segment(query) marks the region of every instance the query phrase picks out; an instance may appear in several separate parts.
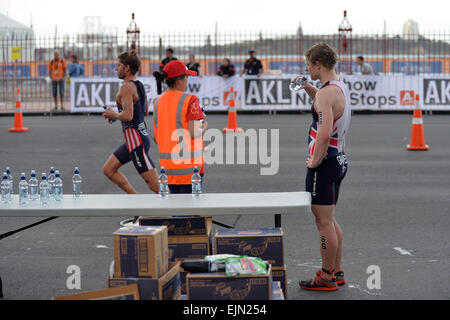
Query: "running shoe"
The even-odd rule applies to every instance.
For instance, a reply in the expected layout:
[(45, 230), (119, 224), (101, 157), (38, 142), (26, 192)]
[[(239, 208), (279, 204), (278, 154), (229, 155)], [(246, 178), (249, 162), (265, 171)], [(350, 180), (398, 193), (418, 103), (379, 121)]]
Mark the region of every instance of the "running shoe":
[(302, 289), (316, 291), (334, 291), (338, 290), (338, 287), (336, 283), (336, 278), (334, 277), (330, 280), (329, 281), (322, 278), (321, 275), (322, 271), (320, 270), (319, 269), (316, 273), (316, 277), (310, 280), (302, 281), (301, 280), (299, 284)]
[(338, 270), (340, 271), (334, 273), (336, 280), (337, 285), (340, 286), (345, 285), (346, 282), (344, 278), (344, 272), (342, 270)]
[[(341, 270), (337, 271), (339, 272), (335, 272), (333, 278), (336, 279), (336, 284), (339, 286), (345, 285), (346, 282), (344, 278), (344, 272)], [(319, 276), (322, 272), (322, 270), (317, 270), (316, 275)]]

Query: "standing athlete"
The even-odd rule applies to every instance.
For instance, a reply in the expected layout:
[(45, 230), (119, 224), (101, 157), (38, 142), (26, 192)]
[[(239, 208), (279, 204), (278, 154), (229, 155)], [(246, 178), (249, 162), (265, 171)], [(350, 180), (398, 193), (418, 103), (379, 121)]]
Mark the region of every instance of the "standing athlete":
[(315, 216), (317, 226), (319, 233), (319, 241), (322, 260), (322, 269), (316, 272), (316, 277), (310, 280), (299, 282), (300, 287), (307, 290), (328, 291), (334, 291), (338, 289), (338, 285), (345, 285), (344, 274), (341, 267), (343, 233), (341, 228), (334, 217), (334, 211), (338, 199), (341, 183), (347, 172), (347, 160), (344, 152), (345, 136), (349, 128), (351, 115), (350, 106), (350, 96), (347, 86), (338, 77), (335, 70), (337, 59), (335, 51), (328, 44), (320, 43), (315, 45), (305, 53), (307, 70), (312, 80), (319, 80), (323, 84), (320, 90), (307, 83), (303, 88), (314, 101), (312, 108), (313, 121), (309, 133), (309, 154), (306, 161), (307, 170), (306, 183), (306, 191), (311, 192), (312, 200), (311, 210)]
[(132, 194), (137, 193), (127, 180), (126, 176), (118, 171), (121, 166), (132, 161), (138, 172), (153, 192), (158, 193), (159, 191), (157, 172), (154, 164), (148, 154), (150, 147), (150, 141), (144, 118), (148, 113), (148, 103), (143, 85), (140, 81), (136, 80), (136, 75), (140, 67), (140, 60), (135, 51), (122, 53), (118, 58), (116, 70), (120, 79), (124, 80), (123, 84), (120, 88), (116, 98), (118, 113), (111, 108), (103, 112), (103, 116), (111, 123), (115, 119), (120, 120), (125, 139), (125, 143), (118, 147), (110, 156), (104, 165), (103, 170), (105, 175), (127, 193)]

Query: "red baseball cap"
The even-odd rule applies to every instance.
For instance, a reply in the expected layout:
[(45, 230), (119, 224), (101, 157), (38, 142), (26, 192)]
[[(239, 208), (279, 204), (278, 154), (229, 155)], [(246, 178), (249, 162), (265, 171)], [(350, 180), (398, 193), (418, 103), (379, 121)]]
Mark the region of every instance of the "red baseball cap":
[(198, 74), (196, 73), (198, 72), (189, 70), (183, 62), (179, 60), (171, 60), (163, 69), (163, 71), (167, 73), (169, 79), (170, 78), (178, 77), (184, 75), (190, 75), (194, 76)]

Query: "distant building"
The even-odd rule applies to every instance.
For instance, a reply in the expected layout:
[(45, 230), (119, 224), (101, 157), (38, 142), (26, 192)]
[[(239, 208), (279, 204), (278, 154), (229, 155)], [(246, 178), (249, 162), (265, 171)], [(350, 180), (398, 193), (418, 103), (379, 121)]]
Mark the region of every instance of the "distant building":
[(413, 20), (409, 19), (403, 25), (403, 37), (407, 39), (416, 40), (419, 38), (419, 26), (417, 22)]
[(110, 26), (103, 26), (101, 17), (97, 16), (85, 16), (79, 33), (76, 37), (76, 41), (78, 47), (75, 51), (79, 58), (83, 60), (115, 59), (120, 52), (118, 45), (118, 28)]
[(2, 44), (0, 54), (0, 63), (11, 62), (11, 49), (14, 47), (21, 47), (21, 62), (34, 61), (34, 53), (36, 44), (35, 41), (35, 37), (33, 29), (21, 23), (16, 21), (5, 15), (0, 13), (0, 41)]

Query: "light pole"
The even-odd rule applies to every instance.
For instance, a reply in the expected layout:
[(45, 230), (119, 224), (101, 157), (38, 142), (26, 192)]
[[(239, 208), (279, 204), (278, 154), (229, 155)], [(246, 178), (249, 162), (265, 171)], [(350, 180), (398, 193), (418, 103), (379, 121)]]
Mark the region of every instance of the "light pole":
[[(345, 9), (344, 13), (344, 17), (338, 28), (339, 34), (339, 44), (338, 48), (339, 52), (338, 51), (339, 58), (343, 60), (344, 56), (345, 57), (349, 58), (349, 66), (342, 71), (347, 71), (348, 74), (352, 74), (352, 67), (353, 63), (352, 58), (352, 27), (349, 22), (347, 18), (347, 12)], [(341, 73), (341, 62), (338, 65), (338, 72)]]

